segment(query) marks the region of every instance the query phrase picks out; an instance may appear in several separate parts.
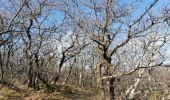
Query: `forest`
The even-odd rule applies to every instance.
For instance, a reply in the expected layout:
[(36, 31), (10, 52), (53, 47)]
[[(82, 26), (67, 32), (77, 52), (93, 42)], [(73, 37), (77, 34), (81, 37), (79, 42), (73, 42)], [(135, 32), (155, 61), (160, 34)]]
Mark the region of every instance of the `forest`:
[(170, 0), (0, 0), (0, 100), (170, 100), (170, 17)]

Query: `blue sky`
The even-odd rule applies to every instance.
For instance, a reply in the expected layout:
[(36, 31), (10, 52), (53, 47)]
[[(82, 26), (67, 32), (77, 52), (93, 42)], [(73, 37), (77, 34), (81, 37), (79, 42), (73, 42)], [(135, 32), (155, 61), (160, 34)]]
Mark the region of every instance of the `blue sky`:
[[(120, 0), (120, 4), (122, 4), (122, 5), (127, 3), (132, 5), (137, 4), (135, 12), (133, 12), (133, 17), (136, 18), (144, 12), (145, 10), (149, 5), (150, 4), (155, 0)], [(170, 0), (158, 0), (158, 1), (154, 7), (153, 6), (152, 11), (154, 11), (156, 13), (160, 13), (160, 8), (165, 7), (163, 6), (168, 7), (170, 7)], [(58, 24), (62, 22), (63, 18), (64, 15), (59, 11), (58, 10), (50, 13), (52, 13), (52, 14), (49, 19), (50, 22), (54, 22), (54, 20), (58, 20), (57, 21)], [(8, 3), (6, 2), (10, 0), (0, 0), (0, 10), (3, 8), (1, 8), (3, 4), (4, 3)], [(170, 46), (167, 46), (167, 52), (170, 56)], [(1, 11), (0, 13), (1, 15)], [(143, 2), (140, 2), (141, 1)]]
[[(137, 8), (134, 9), (136, 9), (134, 13), (133, 11), (133, 17), (136, 18), (141, 14), (143, 13), (147, 6), (148, 8), (149, 4), (150, 4), (155, 0), (120, 0), (120, 4), (125, 4), (127, 3), (132, 5), (137, 4)], [(168, 7), (169, 6), (170, 8), (170, 0), (158, 0), (157, 4), (154, 6), (152, 10), (156, 12), (155, 13), (160, 11), (158, 10), (164, 6)], [(59, 11), (55, 11), (51, 17), (53, 17), (49, 20), (55, 20), (55, 19), (59, 21), (57, 22), (61, 22), (63, 18), (63, 14)], [(6, 2), (10, 0), (0, 0), (0, 11), (2, 8), (2, 6), (5, 6), (3, 5), (8, 3)], [(100, 0), (98, 1), (100, 2)], [(101, 0), (102, 1), (104, 0)], [(143, 2), (140, 2), (141, 1)]]

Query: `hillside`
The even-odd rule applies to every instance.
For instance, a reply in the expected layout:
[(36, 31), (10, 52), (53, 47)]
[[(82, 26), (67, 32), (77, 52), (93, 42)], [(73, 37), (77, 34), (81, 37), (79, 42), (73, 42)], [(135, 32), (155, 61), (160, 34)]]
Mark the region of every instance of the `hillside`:
[(95, 100), (95, 96), (94, 93), (90, 92), (91, 91), (86, 91), (79, 88), (77, 88), (70, 86), (64, 86), (60, 85), (54, 92), (48, 92), (44, 90), (40, 89), (42, 90), (37, 91), (32, 89), (28, 89), (27, 86), (21, 86), (21, 90), (22, 89), (26, 92), (20, 93), (19, 93), (13, 90), (9, 89), (6, 87), (1, 88), (0, 91), (0, 100)]

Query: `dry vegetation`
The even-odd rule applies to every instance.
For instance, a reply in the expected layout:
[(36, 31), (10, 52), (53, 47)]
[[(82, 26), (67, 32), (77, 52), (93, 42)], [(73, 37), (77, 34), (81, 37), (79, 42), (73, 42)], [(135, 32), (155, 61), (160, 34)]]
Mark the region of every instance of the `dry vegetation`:
[(68, 86), (58, 85), (57, 89), (55, 91), (51, 92), (47, 92), (47, 91), (42, 89), (37, 91), (36, 91), (32, 89), (30, 89), (26, 86), (21, 86), (20, 88), (26, 92), (19, 93), (6, 87), (1, 88), (0, 95), (0, 100), (95, 100), (96, 96), (95, 95), (92, 91), (85, 91), (79, 88), (74, 87), (70, 86)]
[(168, 65), (165, 66), (165, 61), (170, 59), (170, 55), (167, 51), (170, 47), (170, 0), (0, 0), (0, 86), (0, 99), (5, 100), (45, 100), (114, 100), (166, 100), (170, 99), (170, 70)]

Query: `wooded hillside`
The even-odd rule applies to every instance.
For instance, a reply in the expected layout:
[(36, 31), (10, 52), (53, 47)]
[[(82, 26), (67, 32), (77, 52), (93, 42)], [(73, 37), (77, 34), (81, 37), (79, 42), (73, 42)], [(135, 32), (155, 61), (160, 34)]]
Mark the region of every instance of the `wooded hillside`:
[(5, 99), (14, 99), (42, 100), (40, 99), (55, 100), (67, 99), (76, 100), (99, 100), (132, 100), (161, 100), (170, 99), (170, 73), (168, 65), (164, 66), (164, 61), (170, 61), (170, 43), (170, 0), (0, 0), (0, 83), (1, 87), (0, 92), (0, 98)]

